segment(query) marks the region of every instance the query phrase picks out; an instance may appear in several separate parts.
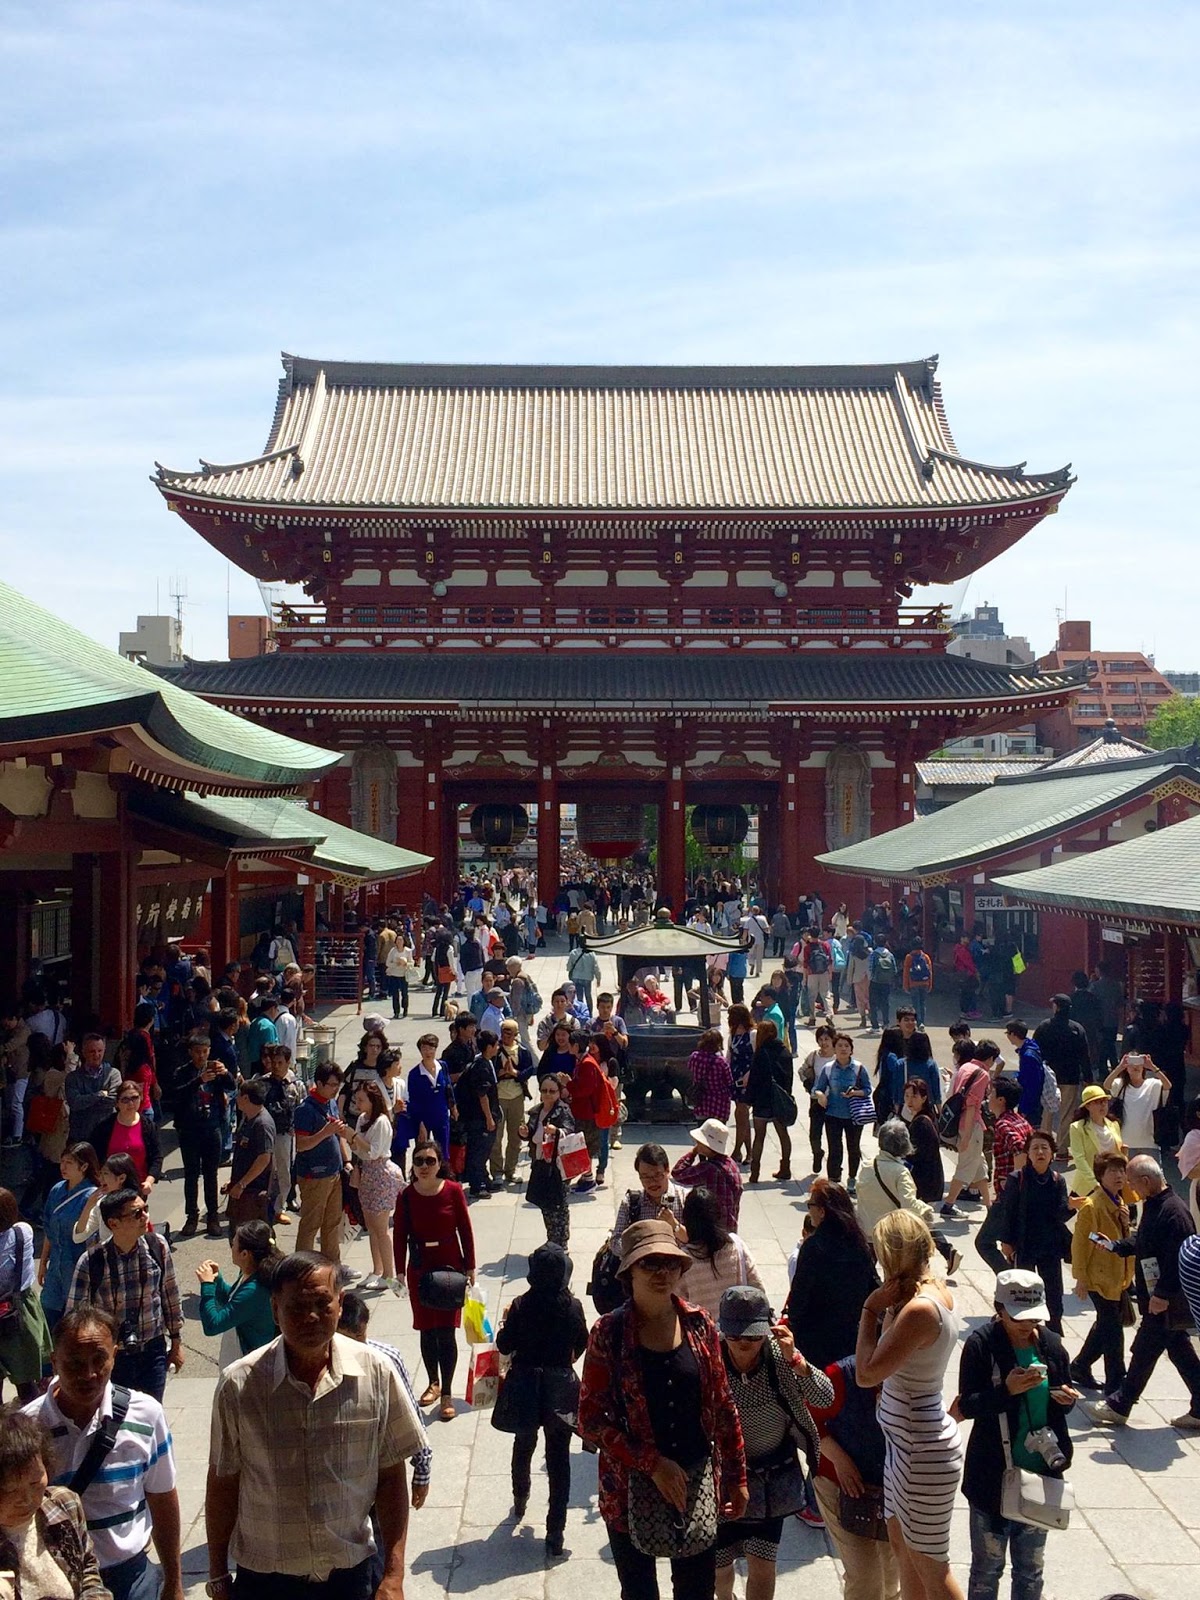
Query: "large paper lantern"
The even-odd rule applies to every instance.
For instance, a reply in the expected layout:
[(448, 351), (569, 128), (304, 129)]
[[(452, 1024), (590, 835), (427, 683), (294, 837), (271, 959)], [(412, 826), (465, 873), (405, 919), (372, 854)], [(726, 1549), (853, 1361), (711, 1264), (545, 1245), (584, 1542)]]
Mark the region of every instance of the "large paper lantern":
[(690, 826), (693, 837), (702, 848), (714, 856), (725, 855), (745, 840), (749, 827), (749, 815), (744, 807), (737, 805), (695, 806), (692, 812)]
[(600, 861), (619, 861), (632, 856), (642, 842), (643, 808), (636, 804), (583, 803), (576, 807), (577, 835), (580, 847), (591, 857)]
[(512, 851), (524, 841), (529, 832), (529, 816), (523, 806), (513, 804), (489, 803), (476, 806), (471, 813), (470, 830), (473, 838), (489, 855), (499, 855)]

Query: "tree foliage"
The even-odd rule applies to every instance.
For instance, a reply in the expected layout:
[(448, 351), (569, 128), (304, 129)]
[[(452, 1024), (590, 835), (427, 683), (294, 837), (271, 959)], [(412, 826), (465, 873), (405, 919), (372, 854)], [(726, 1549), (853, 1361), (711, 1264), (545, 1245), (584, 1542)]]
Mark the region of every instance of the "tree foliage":
[(1166, 749), (1200, 743), (1200, 699), (1190, 699), (1177, 694), (1157, 708), (1146, 729), (1146, 742), (1155, 749)]

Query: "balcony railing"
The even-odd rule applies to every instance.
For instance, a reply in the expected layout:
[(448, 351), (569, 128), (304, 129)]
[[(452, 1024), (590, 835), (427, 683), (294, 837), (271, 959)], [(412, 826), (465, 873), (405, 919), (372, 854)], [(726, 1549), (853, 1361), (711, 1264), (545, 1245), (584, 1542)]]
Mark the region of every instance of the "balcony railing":
[(763, 605), (740, 603), (694, 606), (636, 606), (591, 603), (534, 605), (482, 603), (359, 604), (336, 601), (325, 604), (277, 604), (274, 616), (276, 637), (281, 647), (348, 644), (385, 645), (406, 638), (435, 645), (449, 638), (472, 637), (491, 644), (507, 638), (529, 638), (541, 646), (573, 637), (595, 638), (599, 644), (634, 639), (658, 639), (674, 644), (771, 636), (783, 643), (828, 639), (833, 645), (861, 644), (943, 646), (949, 632), (944, 607), (782, 604), (774, 599)]

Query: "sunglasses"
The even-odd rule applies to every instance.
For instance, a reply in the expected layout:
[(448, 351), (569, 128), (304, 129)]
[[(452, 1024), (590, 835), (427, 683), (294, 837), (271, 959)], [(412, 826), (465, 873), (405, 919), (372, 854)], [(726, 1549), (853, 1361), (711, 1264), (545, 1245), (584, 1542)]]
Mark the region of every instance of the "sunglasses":
[(414, 1168), (421, 1167), (435, 1167), (439, 1164), (437, 1158), (433, 1157), (417, 1157), (413, 1159), (412, 1164)]
[(142, 1206), (126, 1211), (113, 1220), (122, 1222), (138, 1220), (147, 1216), (148, 1212), (146, 1207)]
[(672, 1271), (677, 1272), (682, 1270), (685, 1264), (676, 1257), (651, 1255), (641, 1259), (635, 1265), (649, 1272), (654, 1273)]
[(123, 1104), (140, 1104), (141, 1098), (140, 1094), (136, 1095), (125, 1095), (119, 1096), (118, 1103)]

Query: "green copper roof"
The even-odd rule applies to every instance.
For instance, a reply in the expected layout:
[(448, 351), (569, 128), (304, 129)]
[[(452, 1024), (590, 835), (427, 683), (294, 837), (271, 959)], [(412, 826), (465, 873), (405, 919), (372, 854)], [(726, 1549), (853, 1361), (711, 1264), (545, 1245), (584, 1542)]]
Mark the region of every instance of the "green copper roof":
[(140, 815), (213, 841), (230, 850), (288, 856), (343, 878), (371, 882), (402, 877), (424, 869), (432, 858), (379, 840), (347, 827), (286, 798), (254, 797), (223, 797), (148, 791), (131, 799), (131, 807)]
[(187, 766), (195, 786), (290, 788), (311, 781), (338, 761), (338, 755), (257, 726), (200, 699), (94, 641), (0, 581), (0, 742), (11, 743), (138, 729), (143, 744), (160, 752), (164, 768)]
[(1200, 927), (1200, 815), (1113, 846), (1041, 868), (992, 880), (995, 885), (1016, 898), (1046, 906), (1155, 922), (1164, 922)]
[(1048, 842), (1153, 788), (1178, 771), (1200, 783), (1197, 752), (1175, 750), (1102, 766), (1052, 770), (997, 781), (993, 785), (942, 810), (862, 842), (815, 858), (835, 870), (883, 880), (923, 880)]

